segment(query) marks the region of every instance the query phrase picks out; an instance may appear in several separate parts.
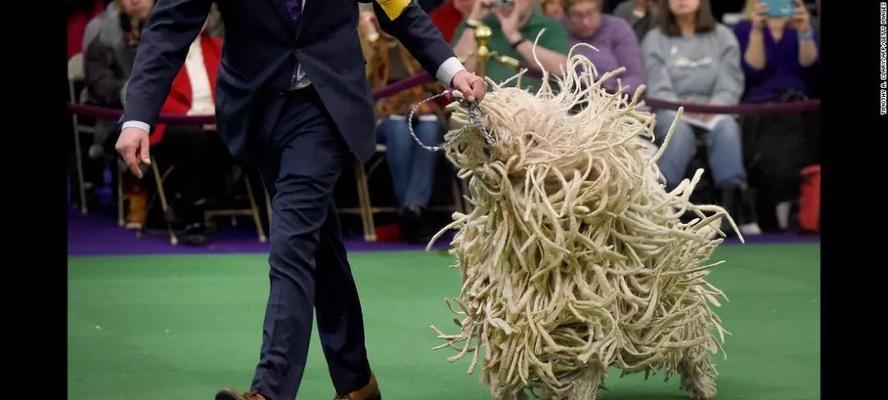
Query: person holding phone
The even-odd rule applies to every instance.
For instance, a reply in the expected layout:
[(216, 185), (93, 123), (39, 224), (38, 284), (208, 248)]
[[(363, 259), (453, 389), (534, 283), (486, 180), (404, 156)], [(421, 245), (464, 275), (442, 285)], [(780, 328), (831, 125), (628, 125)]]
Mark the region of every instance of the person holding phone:
[[(790, 0), (795, 2), (792, 15), (787, 17), (785, 8), (776, 1), (748, 0), (746, 8), (748, 19), (737, 24), (734, 29), (742, 50), (742, 65), (747, 78), (747, 91), (744, 101), (761, 102), (774, 99), (787, 89), (792, 88), (809, 95), (809, 91), (802, 74), (819, 60), (819, 50), (816, 36), (811, 24), (811, 19), (807, 9), (801, 0)], [(774, 10), (770, 4), (779, 8)]]
[[(740, 45), (746, 85), (742, 103), (790, 102), (813, 98), (814, 86), (819, 68), (819, 51), (818, 40), (807, 9), (801, 0), (790, 0), (788, 8), (779, 1), (748, 0), (745, 11), (748, 18), (735, 26), (734, 31)], [(760, 227), (765, 231), (777, 231), (788, 228), (788, 216), (793, 202), (798, 199), (802, 177), (800, 172), (805, 166), (819, 163), (819, 118), (815, 113), (803, 114), (748, 115), (742, 118), (744, 156), (751, 186), (757, 189), (757, 213), (760, 218)]]
[[(560, 22), (545, 15), (534, 7), (533, 0), (475, 0), (467, 18), (456, 29), (453, 49), (457, 56), (465, 60), (465, 67), (470, 71), (475, 71), (477, 67), (477, 59), (475, 55), (478, 45), (475, 39), (475, 28), (482, 23), (490, 27), (493, 32), (488, 46), (491, 50), (518, 60), (530, 69), (539, 69), (534, 55), (551, 75), (559, 75), (562, 67), (566, 62), (569, 49), (569, 40), (567, 32)], [(494, 61), (490, 61), (487, 66), (486, 74), (496, 82), (501, 82), (519, 72)], [(521, 80), (522, 88), (534, 90), (540, 86), (541, 80), (531, 75), (524, 75)], [(535, 49), (534, 44), (538, 34), (545, 29)]]

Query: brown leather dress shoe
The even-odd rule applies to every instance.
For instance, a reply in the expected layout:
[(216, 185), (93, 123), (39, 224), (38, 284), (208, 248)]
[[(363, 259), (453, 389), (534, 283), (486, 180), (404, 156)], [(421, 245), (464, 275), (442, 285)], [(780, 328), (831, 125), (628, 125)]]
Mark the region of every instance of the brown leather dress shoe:
[(370, 380), (367, 385), (355, 391), (345, 394), (337, 394), (334, 400), (380, 400), (382, 399), (378, 384), (375, 375), (371, 374)]
[(240, 394), (235, 390), (228, 388), (219, 391), (216, 395), (215, 400), (266, 400), (265, 397), (255, 392), (249, 392), (242, 394)]

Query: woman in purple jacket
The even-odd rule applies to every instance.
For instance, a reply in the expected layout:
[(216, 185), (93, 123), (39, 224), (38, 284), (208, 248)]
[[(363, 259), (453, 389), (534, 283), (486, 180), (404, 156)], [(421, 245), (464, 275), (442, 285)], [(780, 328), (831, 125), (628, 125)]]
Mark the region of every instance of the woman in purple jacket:
[(791, 90), (810, 98), (811, 92), (809, 83), (810, 75), (819, 65), (819, 55), (818, 42), (811, 24), (809, 13), (801, 0), (796, 0), (795, 16), (791, 17), (768, 17), (768, 5), (758, 0), (749, 0), (747, 7), (748, 19), (740, 22), (734, 28), (742, 53), (742, 66), (746, 76), (746, 92), (742, 101), (746, 103), (760, 103), (778, 101)]
[[(637, 87), (643, 83), (645, 79), (640, 47), (632, 29), (626, 21), (618, 17), (607, 15), (602, 12), (602, 0), (564, 0), (565, 26), (571, 38), (571, 44), (586, 43), (596, 47), (598, 51), (585, 46), (578, 47), (574, 52), (584, 55), (592, 61), (600, 75), (624, 66), (626, 71), (617, 76), (625, 91), (631, 96)], [(615, 92), (619, 86), (616, 78), (605, 83), (605, 89), (611, 92)]]
[[(768, 6), (759, 0), (748, 0), (745, 10), (748, 17), (733, 28), (741, 49), (741, 63), (745, 76), (746, 87), (742, 103), (764, 103), (797, 101), (812, 97), (812, 85), (819, 68), (819, 44), (807, 9), (801, 0), (795, 0), (794, 14), (790, 17), (770, 17)], [(767, 232), (788, 228), (790, 208), (798, 198), (802, 179), (801, 170), (806, 166), (819, 163), (819, 119), (817, 114), (745, 115), (741, 121), (743, 136), (744, 157), (750, 185), (758, 191), (757, 208), (761, 228)]]

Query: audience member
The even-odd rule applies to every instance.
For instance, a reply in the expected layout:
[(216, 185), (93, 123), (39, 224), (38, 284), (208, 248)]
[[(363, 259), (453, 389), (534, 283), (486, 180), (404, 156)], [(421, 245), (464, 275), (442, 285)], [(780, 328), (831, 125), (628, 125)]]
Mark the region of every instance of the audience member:
[[(129, 77), (139, 41), (141, 30), (153, 6), (153, 0), (117, 0), (113, 5), (109, 4), (104, 14), (98, 16), (90, 23), (96, 30), (95, 37), (90, 40), (84, 52), (84, 69), (87, 98), (87, 103), (112, 108), (122, 108), (122, 94), (125, 83)], [(98, 166), (99, 171), (103, 170), (106, 161), (117, 160), (112, 148), (116, 138), (112, 135), (116, 130), (116, 121), (101, 120), (96, 121), (92, 144), (87, 151), (89, 165)], [(147, 196), (129, 177), (125, 185), (130, 195), (131, 219), (127, 224), (132, 228), (139, 228), (144, 217)]]
[[(184, 228), (184, 235), (179, 239), (183, 244), (199, 246), (206, 242), (204, 212), (218, 181), (221, 162), (228, 154), (222, 141), (215, 132), (215, 127), (192, 124), (158, 124), (149, 138), (153, 157), (162, 165), (174, 165), (175, 169), (165, 183), (174, 213), (174, 223), (180, 223)], [(174, 80), (166, 100), (161, 109), (161, 113), (195, 116), (213, 115), (215, 111), (215, 83), (221, 57), (222, 40), (211, 36), (208, 31), (209, 18), (202, 31), (193, 41), (185, 60), (185, 64)]]
[[(427, 212), (431, 196), (439, 154), (420, 147), (414, 140), (409, 131), (411, 124), (417, 137), (426, 145), (439, 145), (443, 137), (444, 112), (433, 102), (424, 103), (418, 109), (412, 121), (408, 121), (408, 115), (412, 107), (428, 97), (443, 90), (439, 84), (433, 82), (413, 87), (379, 100), (377, 104), (377, 116), (380, 122), (377, 129), (378, 141), (386, 145), (386, 158), (397, 203), (401, 237), (408, 242), (426, 243), (433, 234)], [(359, 30), (365, 57), (368, 61), (368, 77), (374, 90), (388, 84), (406, 79), (421, 71), (420, 65), (398, 41), (381, 30), (372, 10), (361, 10)]]
[(557, 20), (563, 20), (565, 12), (564, 0), (541, 0), (540, 4), (543, 12), (546, 15)]
[(615, 16), (603, 14), (601, 10), (602, 0), (565, 0), (566, 14), (565, 24), (570, 35), (571, 44), (584, 43), (594, 46), (597, 50), (584, 46), (577, 46), (574, 52), (584, 55), (592, 61), (595, 66), (599, 76), (622, 67), (626, 67), (626, 71), (605, 83), (605, 88), (611, 92), (616, 92), (618, 85), (622, 86), (624, 91), (629, 95), (633, 95), (638, 86), (644, 83), (644, 69), (639, 44), (627, 22)]
[(430, 13), (429, 16), (435, 25), (440, 31), (445, 41), (450, 42), (453, 40), (453, 36), (456, 29), (462, 19), (466, 17), (471, 10), (473, 0), (447, 0)]
[[(734, 30), (739, 42), (746, 85), (743, 103), (789, 102), (812, 98), (811, 83), (819, 65), (819, 52), (816, 34), (812, 27), (807, 9), (801, 0), (796, 0), (795, 15), (791, 17), (770, 17), (767, 5), (759, 0), (749, 0), (745, 12), (748, 18), (735, 26)], [(769, 231), (787, 227), (786, 205), (798, 199), (802, 179), (801, 170), (806, 166), (818, 163), (819, 143), (819, 119), (817, 114), (774, 114), (770, 115), (747, 115), (742, 118), (744, 156), (750, 184), (757, 192), (757, 207), (762, 229)], [(781, 210), (779, 218), (776, 212), (777, 208)]]
[[(493, 32), (489, 45), (490, 50), (516, 59), (522, 64), (531, 69), (539, 69), (534, 57), (534, 52), (544, 68), (553, 75), (558, 75), (566, 60), (566, 55), (569, 49), (568, 34), (560, 23), (536, 10), (531, 0), (515, 0), (513, 4), (503, 5), (492, 0), (475, 0), (467, 19), (460, 23), (455, 34), (454, 50), (457, 56), (465, 59), (464, 64), (469, 71), (478, 71), (476, 54), (478, 46), (475, 37), (475, 27), (482, 23), (490, 27)], [(491, 59), (486, 66), (486, 75), (498, 83), (519, 72)], [(541, 83), (537, 77), (524, 75), (521, 82), (523, 87), (535, 90)], [(533, 44), (539, 33), (545, 29), (535, 49)]]
[[(730, 29), (717, 23), (711, 13), (709, 0), (665, 0), (658, 11), (659, 26), (647, 34), (642, 45), (647, 74), (647, 97), (665, 100), (717, 105), (736, 105), (742, 96), (744, 82), (738, 43)], [(696, 115), (689, 113), (677, 124), (676, 130), (658, 163), (669, 188), (673, 188), (688, 175), (688, 166), (697, 152), (698, 135), (705, 144), (710, 173), (721, 193), (720, 201), (740, 226), (743, 234), (754, 234), (760, 231), (755, 214), (753, 192), (748, 188), (746, 172), (743, 165), (740, 129), (734, 117), (726, 115)], [(676, 115), (673, 110), (656, 110), (655, 132), (658, 142), (662, 143)]]

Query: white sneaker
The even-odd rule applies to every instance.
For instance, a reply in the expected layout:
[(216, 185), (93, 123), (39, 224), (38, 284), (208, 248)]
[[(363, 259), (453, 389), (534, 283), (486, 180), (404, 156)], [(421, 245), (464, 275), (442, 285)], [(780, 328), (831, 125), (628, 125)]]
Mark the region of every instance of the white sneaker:
[(103, 156), (104, 152), (104, 148), (100, 145), (96, 144), (92, 144), (88, 149), (88, 155), (90, 159), (97, 159)]
[(786, 230), (789, 226), (789, 220), (791, 208), (791, 203), (787, 201), (781, 202), (776, 205), (775, 210), (778, 225), (781, 230)]
[(744, 236), (751, 236), (763, 234), (761, 230), (757, 223), (749, 223), (738, 226), (740, 233)]

